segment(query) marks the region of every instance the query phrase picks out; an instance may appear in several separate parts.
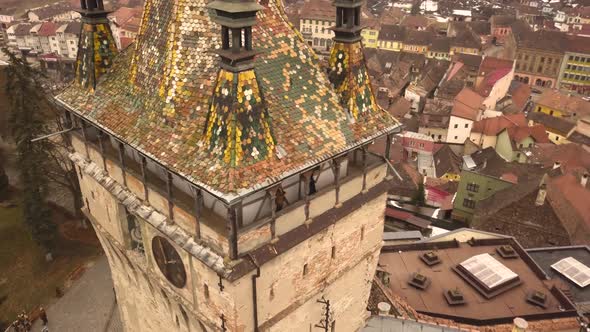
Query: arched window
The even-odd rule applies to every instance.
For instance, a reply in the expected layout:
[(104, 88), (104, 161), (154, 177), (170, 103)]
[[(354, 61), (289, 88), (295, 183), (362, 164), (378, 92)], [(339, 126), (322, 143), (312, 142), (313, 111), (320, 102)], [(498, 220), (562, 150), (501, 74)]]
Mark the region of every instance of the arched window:
[(317, 46), (319, 42), (318, 39), (319, 38), (314, 38), (313, 41), (313, 45), (316, 46)]
[(537, 79), (535, 82), (536, 87), (537, 86), (541, 86), (543, 85), (543, 81), (541, 79)]

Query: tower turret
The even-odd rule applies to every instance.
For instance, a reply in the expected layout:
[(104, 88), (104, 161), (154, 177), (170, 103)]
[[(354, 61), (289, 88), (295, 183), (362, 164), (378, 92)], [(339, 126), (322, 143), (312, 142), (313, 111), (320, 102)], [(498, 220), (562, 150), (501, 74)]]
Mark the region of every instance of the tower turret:
[(270, 117), (267, 110), (254, 67), (254, 58), (256, 54), (252, 44), (252, 27), (256, 22), (256, 13), (263, 7), (255, 1), (240, 2), (228, 0), (215, 0), (207, 7), (215, 10), (214, 21), (221, 25), (221, 50), (216, 51), (221, 58), (221, 67), (218, 74), (205, 128), (205, 140), (212, 152), (218, 155), (229, 165), (236, 166), (243, 163), (251, 164), (264, 159), (272, 153), (275, 143), (270, 122)]
[(94, 90), (98, 80), (111, 66), (114, 58), (118, 51), (116, 45), (107, 17), (108, 13), (104, 8), (103, 0), (81, 0), (81, 8), (80, 13), (82, 17), (82, 26), (76, 63), (76, 82), (86, 88)]
[(363, 29), (360, 22), (361, 18), (361, 7), (364, 0), (335, 0), (336, 12), (336, 24), (333, 28), (335, 35), (329, 62), (329, 78), (341, 98), (341, 102), (351, 117), (357, 120), (365, 113), (372, 112), (379, 109), (372, 91), (363, 53), (361, 33)]

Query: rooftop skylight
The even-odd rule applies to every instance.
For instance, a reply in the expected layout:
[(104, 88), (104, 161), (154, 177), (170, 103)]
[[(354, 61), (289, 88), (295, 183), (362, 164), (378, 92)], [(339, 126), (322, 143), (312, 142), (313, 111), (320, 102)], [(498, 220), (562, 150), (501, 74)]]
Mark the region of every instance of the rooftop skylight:
[(554, 269), (560, 273), (579, 286), (583, 288), (590, 285), (590, 268), (572, 257), (567, 257), (550, 266)]
[(518, 275), (509, 269), (490, 255), (486, 253), (484, 254), (476, 255), (462, 262), (460, 265), (489, 289), (499, 286), (511, 280), (518, 278)]

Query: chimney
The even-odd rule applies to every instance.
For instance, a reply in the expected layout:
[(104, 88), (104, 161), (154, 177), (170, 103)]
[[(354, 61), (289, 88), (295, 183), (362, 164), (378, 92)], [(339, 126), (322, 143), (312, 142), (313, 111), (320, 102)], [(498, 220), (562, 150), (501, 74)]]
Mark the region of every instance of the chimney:
[(581, 179), (581, 183), (582, 187), (586, 188), (587, 186), (588, 180), (590, 176), (588, 172), (586, 172), (582, 175)]
[(535, 205), (537, 206), (541, 206), (544, 204), (546, 197), (547, 192), (546, 189), (546, 185), (544, 184), (542, 184), (539, 188), (536, 200), (535, 201)]
[(512, 332), (526, 332), (528, 327), (528, 322), (522, 318), (521, 318), (518, 317), (513, 320), (513, 325)]
[(560, 168), (561, 164), (559, 161), (555, 161), (553, 167), (554, 170)]
[(391, 309), (391, 305), (389, 303), (385, 302), (381, 302), (377, 304), (377, 308), (378, 306), (379, 316), (388, 316)]

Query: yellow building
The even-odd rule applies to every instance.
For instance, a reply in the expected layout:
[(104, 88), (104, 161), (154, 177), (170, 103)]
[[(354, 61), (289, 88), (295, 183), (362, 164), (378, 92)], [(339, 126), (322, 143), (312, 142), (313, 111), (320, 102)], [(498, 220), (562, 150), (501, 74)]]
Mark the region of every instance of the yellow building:
[(403, 42), (406, 37), (406, 31), (404, 27), (397, 25), (382, 25), (378, 35), (378, 48), (381, 49), (393, 51), (401, 51), (403, 47)]
[(455, 46), (451, 46), (451, 47), (450, 51), (451, 55), (458, 54), (464, 54), (479, 55), (482, 53), (481, 52), (478, 48), (470, 47)]
[(409, 30), (404, 41), (402, 48), (403, 51), (411, 53), (428, 54), (429, 46), (431, 45), (433, 38), (433, 34), (429, 31), (423, 31)]
[(361, 35), (363, 39), (363, 46), (367, 48), (378, 48), (378, 38), (379, 32), (376, 28), (368, 27), (362, 31)]
[[(331, 3), (325, 0), (313, 1), (305, 2), (300, 11), (299, 22), (300, 30), (307, 43), (318, 53), (327, 53), (331, 50), (332, 39), (334, 35), (332, 28), (335, 24), (336, 14)], [(364, 47), (373, 48), (378, 48), (379, 22), (369, 13), (362, 12), (362, 20), (366, 26), (361, 33)]]
[(575, 128), (576, 124), (565, 119), (561, 118), (557, 118), (549, 115), (542, 112), (530, 112), (528, 116), (529, 126), (532, 126), (536, 124), (541, 124), (545, 127), (546, 131), (548, 137), (551, 142), (557, 145), (570, 143), (567, 139), (570, 132)]
[(574, 123), (579, 119), (590, 115), (590, 102), (584, 100), (582, 97), (571, 94), (561, 92), (557, 90), (547, 89), (542, 94), (535, 107), (535, 112), (539, 112), (547, 114), (554, 117), (560, 117)]

